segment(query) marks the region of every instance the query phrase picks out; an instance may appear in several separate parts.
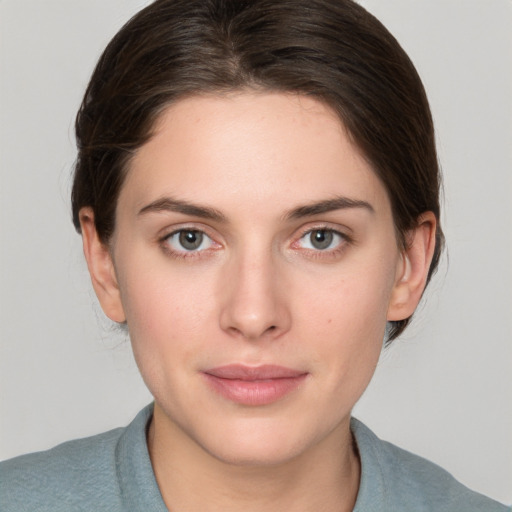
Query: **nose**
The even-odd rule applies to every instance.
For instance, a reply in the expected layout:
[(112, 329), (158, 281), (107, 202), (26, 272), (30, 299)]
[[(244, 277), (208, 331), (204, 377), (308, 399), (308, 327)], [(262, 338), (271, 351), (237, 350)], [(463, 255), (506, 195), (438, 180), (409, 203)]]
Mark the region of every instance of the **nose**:
[(291, 317), (286, 298), (286, 292), (281, 273), (273, 259), (271, 254), (256, 256), (255, 251), (246, 251), (245, 254), (231, 262), (223, 279), (221, 294), (223, 298), (220, 315), (221, 328), (231, 335), (254, 341), (264, 339), (275, 339), (290, 329)]

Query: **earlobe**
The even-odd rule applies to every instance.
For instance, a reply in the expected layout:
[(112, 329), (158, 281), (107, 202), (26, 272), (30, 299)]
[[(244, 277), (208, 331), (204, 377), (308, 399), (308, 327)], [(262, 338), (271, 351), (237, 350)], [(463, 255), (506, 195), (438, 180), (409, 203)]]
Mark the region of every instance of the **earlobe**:
[(437, 221), (435, 215), (431, 212), (426, 212), (419, 217), (417, 227), (410, 231), (407, 238), (407, 247), (403, 250), (401, 259), (397, 265), (396, 278), (392, 293), (387, 316), (388, 321), (398, 321), (411, 317), (421, 298), (426, 282), (435, 247), (435, 238)]
[(94, 213), (91, 207), (85, 207), (80, 210), (79, 215), (82, 234), (83, 248), (89, 271), (93, 287), (104, 312), (110, 319), (116, 322), (121, 323), (126, 320), (121, 301), (120, 293), (111, 254), (109, 248), (99, 239), (94, 220)]

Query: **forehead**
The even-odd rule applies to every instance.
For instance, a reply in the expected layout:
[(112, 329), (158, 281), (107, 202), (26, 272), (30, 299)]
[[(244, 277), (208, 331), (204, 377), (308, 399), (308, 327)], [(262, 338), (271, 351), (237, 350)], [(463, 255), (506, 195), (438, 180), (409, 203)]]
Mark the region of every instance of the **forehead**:
[(298, 95), (279, 93), (262, 93), (245, 92), (229, 95), (192, 96), (169, 106), (162, 114), (156, 124), (153, 137), (139, 149), (132, 161), (120, 199), (127, 198), (141, 206), (146, 202), (167, 194), (205, 203), (215, 202), (218, 197), (225, 201), (230, 198), (248, 206), (257, 201), (265, 201), (268, 205), (281, 204), (290, 201), (305, 203), (340, 195), (367, 200), (386, 202), (387, 196), (378, 178), (351, 139), (336, 113), (318, 100)]

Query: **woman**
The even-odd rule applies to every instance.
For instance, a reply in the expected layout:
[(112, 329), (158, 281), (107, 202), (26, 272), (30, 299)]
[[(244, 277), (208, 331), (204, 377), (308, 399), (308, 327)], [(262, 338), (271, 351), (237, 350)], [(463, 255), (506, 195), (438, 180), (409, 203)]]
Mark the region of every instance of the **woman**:
[(78, 156), (72, 200), (74, 224), (81, 233), (93, 285), (106, 316), (127, 327), (140, 371), (155, 400), (129, 427), (3, 464), (2, 509), (177, 510), (452, 510), (505, 510), (500, 505), (466, 489), (438, 467), (378, 440), (366, 427), (351, 418), (350, 412), (372, 377), (384, 339), (388, 344), (405, 328), (438, 262), (443, 240), (439, 219), (439, 176), (432, 123), (423, 87), (412, 65), (391, 35), (363, 9), (349, 1), (255, 1), (157, 1), (131, 20), (110, 43), (95, 70), (77, 119)]

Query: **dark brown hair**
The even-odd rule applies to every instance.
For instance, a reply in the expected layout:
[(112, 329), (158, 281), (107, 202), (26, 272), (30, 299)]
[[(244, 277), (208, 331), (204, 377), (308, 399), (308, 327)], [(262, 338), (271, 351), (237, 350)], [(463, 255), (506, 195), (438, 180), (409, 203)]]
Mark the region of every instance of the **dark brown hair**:
[[(158, 116), (169, 104), (191, 94), (218, 93), (250, 88), (259, 90), (291, 92), (312, 96), (327, 104), (336, 112), (389, 193), (399, 244), (406, 245), (406, 232), (415, 227), (421, 212), (432, 211), (439, 221), (440, 211), (439, 200), (440, 178), (431, 113), (422, 83), (411, 61), (395, 39), (378, 20), (353, 1), (345, 0), (157, 0), (132, 18), (118, 33), (104, 51), (91, 78), (76, 120), (77, 157), (72, 195), (73, 223), (80, 232), (79, 211), (84, 206), (93, 207), (97, 232), (104, 243), (108, 242), (114, 230), (117, 199), (133, 153), (149, 139)], [(438, 225), (435, 251), (428, 278), (437, 267), (443, 243), (442, 231)], [(390, 341), (400, 334), (408, 323), (407, 319), (392, 323), (388, 333)]]

